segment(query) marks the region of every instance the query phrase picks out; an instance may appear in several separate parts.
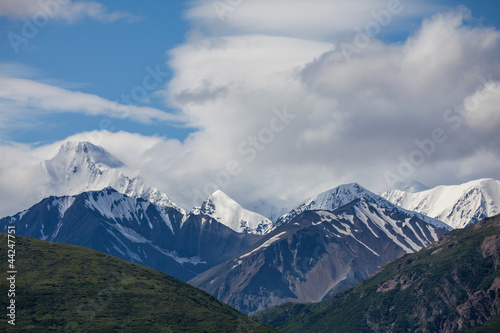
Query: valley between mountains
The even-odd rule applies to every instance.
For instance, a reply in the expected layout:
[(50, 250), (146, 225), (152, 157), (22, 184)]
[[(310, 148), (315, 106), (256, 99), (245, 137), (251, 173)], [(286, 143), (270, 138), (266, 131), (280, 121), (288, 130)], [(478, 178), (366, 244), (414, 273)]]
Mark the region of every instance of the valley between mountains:
[[(498, 293), (498, 219), (483, 220), (500, 213), (500, 180), (482, 179), (454, 186), (440, 186), (430, 189), (413, 186), (376, 194), (356, 183), (344, 184), (310, 198), (291, 209), (273, 207), (262, 202), (259, 209), (262, 214), (244, 208), (222, 191), (216, 191), (199, 206), (186, 210), (176, 205), (168, 196), (144, 181), (140, 176), (129, 177), (122, 172), (123, 163), (102, 148), (87, 142), (68, 142), (61, 146), (57, 155), (41, 164), (38, 171), (43, 175), (44, 199), (15, 214), (0, 219), (0, 231), (5, 232), (14, 226), (16, 235), (46, 241), (24, 240), (26, 246), (57, 243), (66, 245), (51, 245), (51, 252), (66, 251), (68, 245), (82, 246), (123, 260), (145, 266), (201, 289), (245, 315), (258, 314), (253, 318), (284, 331), (329, 331), (330, 320), (317, 319), (329, 315), (333, 305), (358, 295), (390, 294), (392, 298), (381, 303), (401, 302), (394, 293), (411, 285), (411, 293), (403, 297), (423, 297), (415, 305), (420, 313), (399, 315), (389, 307), (365, 308), (357, 314), (362, 323), (358, 331), (399, 331), (399, 326), (424, 332), (450, 331), (482, 325), (499, 314)], [(432, 277), (428, 277), (421, 267), (412, 272), (415, 258), (436, 258), (440, 252), (457, 265), (464, 259), (470, 270), (454, 267), (432, 270)], [(432, 278), (440, 283), (439, 301), (446, 305), (441, 312), (422, 303), (435, 301), (424, 288), (412, 286), (413, 282)], [(256, 331), (268, 329), (253, 322), (245, 322), (246, 327), (259, 327)], [(385, 311), (380, 322), (373, 319), (375, 311)], [(82, 251), (78, 255), (94, 258), (96, 252)], [(244, 320), (227, 307), (226, 312), (236, 320)], [(432, 267), (444, 265), (440, 260), (429, 262)], [(335, 311), (332, 318), (347, 315)], [(483, 262), (484, 270), (472, 264)], [(315, 303), (309, 307), (295, 303)], [(452, 323), (451, 318), (457, 318), (458, 323)], [(369, 302), (380, 301), (378, 296)], [(463, 243), (466, 249), (458, 251)]]

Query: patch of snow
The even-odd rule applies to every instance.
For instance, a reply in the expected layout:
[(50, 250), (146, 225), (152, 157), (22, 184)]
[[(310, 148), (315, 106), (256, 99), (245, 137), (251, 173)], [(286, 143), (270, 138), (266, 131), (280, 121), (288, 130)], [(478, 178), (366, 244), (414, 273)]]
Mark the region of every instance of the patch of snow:
[[(172, 232), (173, 234), (174, 232), (174, 230), (171, 222), (167, 212), (166, 213), (166, 209), (161, 207), (157, 207), (160, 209), (157, 209), (157, 210), (160, 215), (162, 219)], [(153, 227), (151, 226), (150, 226), (151, 228)], [(183, 218), (184, 220), (184, 217)]]
[(132, 229), (123, 226), (120, 224), (117, 223), (110, 225), (115, 229), (126, 238), (131, 241), (135, 243), (150, 243), (150, 240), (147, 239)]
[(285, 234), (287, 232), (285, 231), (274, 236), (267, 240), (261, 245), (253, 250), (239, 257), (240, 259), (248, 256), (255, 252), (268, 247), (269, 246), (273, 243), (279, 240), (281, 235)]
[(355, 239), (355, 240), (361, 244), (370, 251), (375, 254), (375, 255), (380, 257), (380, 255), (375, 251), (362, 242), (355, 237), (353, 236), (351, 237)]
[(24, 215), (29, 211), (27, 210), (23, 210), (25, 211), (20, 212), (18, 218), (20, 221)]
[(52, 206), (58, 209), (60, 217), (61, 218), (63, 218), (65, 213), (73, 204), (75, 200), (75, 196), (65, 196), (56, 199), (52, 202)]
[(389, 201), (406, 209), (436, 218), (446, 223), (453, 228), (462, 228), (468, 225), (484, 218), (493, 216), (500, 213), (500, 181), (492, 179), (480, 179), (458, 185), (444, 186), (440, 186), (424, 191), (415, 193), (393, 190), (383, 193), (382, 196)]
[(238, 260), (236, 265), (235, 263), (231, 268), (231, 270), (232, 270), (242, 264), (242, 260)]
[(40, 231), (41, 235), (40, 239), (43, 240), (47, 240), (48, 236), (47, 238), (47, 235), (44, 234), (44, 226), (42, 223)]
[(272, 228), (272, 222), (265, 217), (257, 213), (247, 210), (242, 207), (234, 200), (219, 190), (211, 195), (202, 205), (200, 209), (201, 213), (209, 216), (233, 230), (239, 233), (260, 234), (267, 234)]

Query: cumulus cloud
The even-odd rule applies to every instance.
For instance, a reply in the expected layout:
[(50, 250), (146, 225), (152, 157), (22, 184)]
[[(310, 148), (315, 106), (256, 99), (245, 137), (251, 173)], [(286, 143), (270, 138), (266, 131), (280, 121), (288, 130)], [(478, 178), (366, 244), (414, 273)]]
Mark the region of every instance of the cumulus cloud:
[[(5, 216), (9, 214), (14, 214), (27, 208), (41, 199), (40, 195), (40, 191), (42, 184), (40, 174), (36, 166), (40, 161), (40, 157), (33, 153), (31, 146), (21, 144), (11, 143), (9, 144), (0, 144), (0, 187), (2, 190), (0, 192), (0, 216)], [(27, 189), (35, 189), (32, 191), (27, 191)]]
[[(286, 201), (298, 200), (344, 182), (357, 181), (374, 190), (384, 191), (390, 184), (389, 176), (419, 178), (430, 186), (463, 180), (465, 173), (442, 167), (468, 162), (481, 149), (497, 155), (493, 143), (498, 142), (498, 125), (490, 121), (488, 132), (479, 124), (496, 111), (495, 96), (484, 102), (481, 111), (466, 116), (463, 111), (469, 97), (496, 84), (500, 78), (498, 62), (500, 34), (496, 29), (470, 25), (470, 11), (461, 8), (432, 16), (424, 20), (419, 28), (402, 43), (389, 44), (373, 38), (348, 60), (340, 42), (334, 44), (303, 39), (259, 34), (212, 37), (191, 42), (170, 52), (172, 58), (170, 65), (176, 73), (167, 90), (168, 100), (187, 115), (192, 125), (200, 128), (183, 145), (189, 153), (179, 157), (186, 165), (179, 174), (179, 179), (191, 179), (199, 189), (212, 189), (218, 172), (225, 170), (227, 161), (237, 160), (243, 170), (222, 188), (245, 201), (250, 197), (279, 197)], [(274, 109), (286, 107), (294, 117), (282, 132), (273, 133), (272, 141), (266, 131)], [(206, 4), (197, 10), (215, 19)], [(490, 169), (483, 176), (500, 177), (500, 172)], [(238, 15), (253, 15), (243, 10), (243, 2), (240, 14), (234, 8), (235, 22)], [(247, 161), (252, 155), (240, 147), (256, 150), (255, 158)], [(410, 163), (410, 171), (400, 166)], [(264, 23), (254, 22), (258, 30)], [(428, 170), (437, 175), (430, 178)], [(256, 136), (257, 144), (251, 145)]]
[(39, 17), (48, 17), (51, 19), (56, 19), (65, 21), (69, 23), (74, 23), (82, 19), (87, 18), (103, 22), (114, 22), (118, 20), (123, 20), (133, 22), (141, 20), (141, 17), (136, 16), (124, 11), (117, 11), (109, 12), (103, 4), (92, 1), (51, 0), (42, 0), (38, 1), (26, 0), (4, 0), (0, 2), (0, 16), (4, 16), (16, 19), (20, 19), (24, 18), (33, 19)]

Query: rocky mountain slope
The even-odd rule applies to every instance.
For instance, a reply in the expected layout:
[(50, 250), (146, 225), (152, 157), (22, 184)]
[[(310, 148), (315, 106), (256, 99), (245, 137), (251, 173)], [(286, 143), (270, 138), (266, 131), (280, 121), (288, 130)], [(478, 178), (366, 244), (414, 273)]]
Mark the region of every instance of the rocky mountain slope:
[(244, 313), (251, 313), (275, 305), (290, 301), (295, 302), (317, 302), (354, 285), (374, 273), (385, 264), (407, 253), (411, 253), (419, 250), (435, 241), (449, 230), (437, 227), (422, 220), (415, 216), (409, 216), (397, 209), (386, 208), (361, 197), (333, 211), (317, 211), (305, 210), (286, 223), (282, 224), (244, 253), (195, 277), (189, 283), (206, 291)]
[(209, 268), (232, 258), (256, 242), (261, 236), (235, 232), (210, 216), (199, 214), (182, 215), (175, 207), (159, 206), (140, 198), (133, 198), (118, 192), (111, 187), (100, 191), (85, 192), (74, 196), (50, 197), (43, 200), (29, 209), (10, 217), (0, 219), (0, 230), (6, 232), (9, 226), (15, 226), (17, 234), (49, 241), (84, 246), (153, 268), (185, 281), (190, 279)]
[(277, 328), (283, 332), (451, 332), (455, 332), (484, 325), (484, 329), (478, 328), (473, 332), (499, 332), (500, 325), (500, 214), (460, 230), (453, 231), (444, 236), (440, 241), (419, 252), (407, 255), (385, 266), (380, 272), (351, 289), (339, 294), (328, 300), (314, 304), (286, 304), (257, 313), (253, 318)]

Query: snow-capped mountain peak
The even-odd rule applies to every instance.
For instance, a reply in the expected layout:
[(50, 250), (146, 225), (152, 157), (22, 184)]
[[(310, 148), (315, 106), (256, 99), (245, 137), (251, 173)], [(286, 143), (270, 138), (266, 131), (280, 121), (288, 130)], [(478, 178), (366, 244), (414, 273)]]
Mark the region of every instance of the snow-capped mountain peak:
[(240, 233), (259, 234), (264, 234), (270, 231), (273, 223), (265, 217), (257, 213), (245, 209), (234, 200), (220, 190), (217, 190), (203, 202), (200, 208), (196, 208), (191, 212), (194, 214), (203, 214), (211, 217), (235, 231)]
[(485, 218), (500, 213), (500, 181), (492, 179), (480, 179), (458, 185), (444, 186), (439, 186), (425, 191), (414, 193), (396, 190), (387, 191), (381, 195), (391, 202), (404, 208), (418, 212), (438, 219), (446, 223), (454, 228), (461, 228)]
[(337, 187), (310, 198), (291, 211), (279, 218), (276, 223), (277, 226), (286, 223), (301, 213), (307, 210), (320, 210), (333, 211), (358, 199), (363, 199), (380, 207), (395, 210), (407, 216), (414, 216), (437, 227), (443, 228), (449, 230), (449, 226), (435, 218), (429, 217), (417, 212), (409, 211), (392, 203), (380, 196), (368, 190), (356, 183), (349, 183)]
[(324, 209), (333, 210), (351, 202), (354, 200), (362, 198), (370, 198), (376, 201), (378, 200), (378, 196), (363, 187), (357, 183), (348, 183), (350, 184), (345, 184), (324, 192), (305, 201), (304, 203), (308, 210)]
[(78, 156), (85, 157), (97, 164), (109, 167), (110, 168), (116, 168), (123, 167), (124, 163), (112, 155), (104, 149), (89, 142), (83, 141), (66, 141), (60, 148), (58, 153), (55, 158), (62, 157), (71, 157), (75, 158)]
[(119, 192), (135, 198), (141, 198), (154, 203), (159, 206), (172, 207), (184, 213), (182, 209), (177, 207), (166, 195), (157, 189), (146, 184), (142, 177), (129, 178), (121, 172), (125, 164), (101, 147), (85, 142), (68, 141), (64, 143), (54, 157), (41, 163), (42, 172), (46, 175), (47, 179), (42, 193), (44, 197), (51, 195), (61, 196), (66, 195), (74, 195), (89, 191), (101, 190), (110, 186)]
[(377, 201), (379, 197), (356, 183), (348, 183), (350, 184), (345, 184), (321, 193), (308, 199), (294, 209), (280, 217), (277, 221), (277, 226), (287, 222), (304, 211), (309, 210), (323, 210), (332, 211), (357, 199), (364, 198), (369, 198), (373, 201)]

